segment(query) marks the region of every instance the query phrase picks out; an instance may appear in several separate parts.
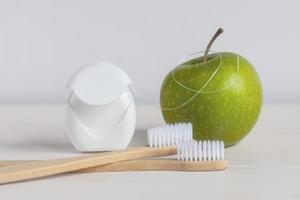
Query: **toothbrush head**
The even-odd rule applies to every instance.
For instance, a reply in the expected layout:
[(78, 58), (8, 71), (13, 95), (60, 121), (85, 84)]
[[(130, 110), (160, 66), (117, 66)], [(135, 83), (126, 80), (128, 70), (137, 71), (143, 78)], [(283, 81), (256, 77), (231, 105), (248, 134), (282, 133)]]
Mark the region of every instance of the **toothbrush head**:
[(165, 147), (169, 146), (176, 145), (183, 142), (189, 142), (193, 140), (193, 130), (192, 123), (177, 123), (175, 124), (170, 124), (152, 128), (147, 130), (148, 140), (148, 145), (151, 147)]
[(224, 160), (224, 142), (222, 141), (193, 141), (189, 142), (184, 142), (177, 145), (177, 156), (178, 160), (187, 161), (217, 161)]

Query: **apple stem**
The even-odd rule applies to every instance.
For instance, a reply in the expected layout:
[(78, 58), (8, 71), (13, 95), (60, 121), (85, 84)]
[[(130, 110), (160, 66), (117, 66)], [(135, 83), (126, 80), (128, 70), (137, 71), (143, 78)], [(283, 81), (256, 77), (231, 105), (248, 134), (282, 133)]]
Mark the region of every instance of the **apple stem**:
[(206, 48), (204, 55), (203, 61), (206, 62), (207, 62), (208, 54), (209, 51), (213, 43), (218, 36), (223, 33), (223, 28), (219, 28), (210, 40)]

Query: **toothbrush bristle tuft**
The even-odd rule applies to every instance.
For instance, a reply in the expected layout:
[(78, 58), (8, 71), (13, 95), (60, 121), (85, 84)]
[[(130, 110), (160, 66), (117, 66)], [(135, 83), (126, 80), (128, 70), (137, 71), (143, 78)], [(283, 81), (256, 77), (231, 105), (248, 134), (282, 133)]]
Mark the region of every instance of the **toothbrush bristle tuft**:
[(192, 124), (190, 123), (177, 123), (175, 124), (170, 124), (152, 128), (147, 130), (148, 140), (148, 145), (151, 147), (165, 147), (169, 146), (176, 145), (179, 143), (192, 141), (193, 133)]
[(178, 160), (187, 161), (213, 161), (224, 160), (224, 142), (222, 141), (217, 141), (213, 140), (215, 141), (197, 141), (185, 142), (181, 144), (177, 145), (177, 156)]

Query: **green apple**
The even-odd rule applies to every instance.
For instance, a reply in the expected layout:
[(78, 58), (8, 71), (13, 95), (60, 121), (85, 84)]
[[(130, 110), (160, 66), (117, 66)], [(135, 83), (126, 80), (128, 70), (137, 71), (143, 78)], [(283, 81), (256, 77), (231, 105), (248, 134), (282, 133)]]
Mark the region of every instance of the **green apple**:
[(191, 122), (193, 125), (193, 136), (195, 140), (223, 140), (226, 146), (234, 145), (246, 136), (254, 126), (258, 118), (261, 109), (263, 96), (262, 87), (259, 77), (254, 68), (244, 57), (234, 53), (224, 52), (208, 54), (211, 45), (215, 39), (223, 30), (219, 29), (210, 42), (203, 57), (194, 58), (178, 66), (169, 73), (165, 78), (161, 87), (160, 100), (163, 117), (167, 123)]

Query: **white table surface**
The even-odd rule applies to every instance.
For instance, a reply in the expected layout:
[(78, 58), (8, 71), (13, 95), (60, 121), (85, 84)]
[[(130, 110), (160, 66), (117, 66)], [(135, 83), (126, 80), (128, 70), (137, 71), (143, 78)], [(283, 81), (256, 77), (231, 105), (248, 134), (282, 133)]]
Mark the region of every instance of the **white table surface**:
[[(300, 199), (300, 105), (265, 105), (257, 125), (247, 137), (239, 144), (233, 147), (226, 149), (225, 156), (230, 161), (229, 168), (224, 171), (216, 172), (116, 172), (76, 174), (63, 175), (26, 182), (0, 186), (0, 199), (28, 199), (32, 200), (37, 199), (66, 199), (70, 200), (81, 199), (167, 199), (244, 199)], [(64, 129), (64, 107), (60, 105), (0, 105), (0, 160), (31, 159), (43, 159), (58, 158), (78, 155), (70, 143)], [(152, 107), (140, 106), (138, 110), (137, 130), (131, 146), (146, 145), (145, 128), (163, 123), (160, 112)]]

